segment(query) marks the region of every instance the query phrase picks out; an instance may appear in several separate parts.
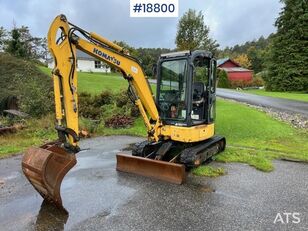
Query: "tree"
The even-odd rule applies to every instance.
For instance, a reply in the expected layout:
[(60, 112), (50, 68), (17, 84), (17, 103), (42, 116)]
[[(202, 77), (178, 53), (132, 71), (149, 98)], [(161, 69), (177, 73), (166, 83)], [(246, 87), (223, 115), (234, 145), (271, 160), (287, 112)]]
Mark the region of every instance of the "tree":
[(177, 26), (176, 45), (178, 50), (192, 50), (201, 49), (208, 50), (214, 53), (216, 52), (219, 45), (217, 42), (209, 37), (209, 28), (204, 22), (204, 16), (200, 10), (197, 14), (196, 10), (189, 9), (180, 19)]
[(29, 28), (25, 26), (23, 26), (19, 28), (15, 27), (9, 32), (9, 36), (6, 39), (4, 43), (5, 44), (4, 49), (7, 52), (17, 57), (25, 58), (30, 59), (42, 59), (48, 56), (46, 55), (47, 50), (46, 39), (44, 39), (37, 37), (33, 37), (30, 33)]
[(239, 65), (245, 68), (249, 68), (247, 69), (251, 68), (251, 62), (247, 55), (246, 54), (243, 54), (239, 55), (235, 58), (234, 59), (235, 62), (239, 64), (241, 64)]
[(162, 53), (168, 53), (172, 51), (172, 50), (164, 48), (140, 48), (136, 49), (136, 56), (140, 61), (144, 70), (145, 74), (149, 77), (155, 78), (155, 76), (153, 76), (153, 64), (156, 64), (159, 57)]
[[(146, 76), (150, 77), (155, 78), (155, 76), (153, 76), (153, 64), (156, 64), (159, 57), (162, 53), (167, 53), (172, 51), (172, 50), (165, 48), (135, 48), (130, 46), (126, 43), (122, 41), (114, 41), (114, 43), (115, 43), (122, 47), (132, 56), (138, 59), (140, 62), (143, 68), (146, 75)], [(110, 70), (114, 71), (114, 68)]]
[(230, 88), (230, 82), (228, 78), (227, 72), (226, 71), (222, 69), (218, 69), (218, 74), (217, 72), (218, 80), (217, 78), (218, 83), (217, 83), (219, 88)]
[(270, 48), (268, 70), (268, 74), (265, 78), (266, 86), (267, 90), (280, 91), (308, 90), (308, 70), (307, 66), (308, 62), (308, 32), (307, 28), (308, 22), (308, 0), (282, 0), (284, 6), (280, 14), (275, 23), (278, 32), (273, 37), (272, 44)]
[(251, 68), (257, 73), (263, 70), (264, 64), (263, 66), (264, 60), (264, 53), (265, 51), (261, 48), (258, 49), (256, 46), (250, 46), (252, 47), (248, 48), (247, 53), (248, 58), (251, 60)]
[(21, 39), (21, 34), (19, 30), (17, 28), (13, 28), (10, 33), (10, 37), (12, 37), (6, 41), (7, 47), (6, 45), (5, 51), (17, 57), (24, 57), (28, 56), (26, 54), (27, 51), (24, 43)]
[(43, 60), (46, 65), (47, 65), (47, 62), (50, 57), (50, 55), (48, 47), (47, 38), (45, 37), (40, 39), (38, 45), (37, 43), (36, 51), (37, 49), (36, 55), (37, 53), (37, 58)]
[(0, 27), (0, 52), (3, 51), (4, 47), (5, 39), (6, 41), (7, 31), (2, 27)]
[(265, 39), (262, 35), (259, 39), (251, 41), (248, 41), (241, 45), (238, 45), (238, 44), (233, 47), (226, 47), (222, 50), (218, 50), (218, 58), (222, 58), (229, 57), (232, 59), (234, 59), (239, 56), (243, 54), (247, 55), (247, 56), (251, 63), (251, 67), (250, 68), (256, 73), (263, 71), (266, 66), (268, 54), (269, 46), (273, 36), (273, 33), (266, 38)]

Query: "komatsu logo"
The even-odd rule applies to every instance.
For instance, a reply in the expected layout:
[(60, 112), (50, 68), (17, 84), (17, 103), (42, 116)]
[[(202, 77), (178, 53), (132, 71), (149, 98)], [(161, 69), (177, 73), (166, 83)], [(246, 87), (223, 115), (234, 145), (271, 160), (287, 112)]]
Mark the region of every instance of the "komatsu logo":
[(98, 55), (103, 58), (114, 64), (119, 66), (120, 65), (120, 61), (116, 59), (116, 58), (109, 55), (101, 51), (96, 48), (94, 48), (93, 50), (93, 54), (94, 52), (97, 56)]

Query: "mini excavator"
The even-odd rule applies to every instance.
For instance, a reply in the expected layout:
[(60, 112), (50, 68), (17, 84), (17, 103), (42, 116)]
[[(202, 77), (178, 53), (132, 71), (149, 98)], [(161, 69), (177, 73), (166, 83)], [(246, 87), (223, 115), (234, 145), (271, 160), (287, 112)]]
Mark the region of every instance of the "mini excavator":
[(224, 137), (215, 135), (214, 130), (216, 91), (216, 61), (211, 53), (203, 50), (174, 52), (161, 55), (154, 69), (157, 80), (157, 90), (155, 98), (139, 61), (118, 45), (95, 33), (90, 33), (69, 22), (64, 15), (59, 15), (53, 20), (48, 33), (48, 46), (56, 64), (52, 71), (54, 87), (54, 92), (56, 123), (55, 129), (57, 130), (59, 139), (54, 142), (48, 143), (38, 148), (32, 147), (25, 152), (22, 162), (22, 168), (26, 177), (42, 197), (52, 202), (59, 208), (63, 208), (60, 192), (61, 182), (68, 171), (77, 163), (76, 155), (80, 150), (78, 143), (79, 139), (77, 83), (77, 64), (76, 49), (80, 50), (100, 61), (104, 62), (120, 71), (124, 79), (128, 81), (128, 96), (138, 108), (143, 119), (147, 130), (147, 140), (136, 144), (133, 148), (132, 155), (122, 154), (116, 154), (117, 164), (115, 168), (119, 171), (137, 174), (179, 184), (184, 182), (187, 169), (198, 166), (216, 154), (224, 150), (226, 142)]

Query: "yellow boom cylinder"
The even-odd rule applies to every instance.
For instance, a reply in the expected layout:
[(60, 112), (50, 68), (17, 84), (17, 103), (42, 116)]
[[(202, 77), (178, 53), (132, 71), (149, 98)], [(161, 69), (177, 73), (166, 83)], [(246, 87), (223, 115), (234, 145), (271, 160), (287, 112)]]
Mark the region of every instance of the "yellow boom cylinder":
[(114, 43), (103, 37), (99, 35), (94, 32), (90, 32), (90, 36), (95, 39), (105, 44), (119, 52), (122, 52), (123, 50), (124, 49), (120, 46)]

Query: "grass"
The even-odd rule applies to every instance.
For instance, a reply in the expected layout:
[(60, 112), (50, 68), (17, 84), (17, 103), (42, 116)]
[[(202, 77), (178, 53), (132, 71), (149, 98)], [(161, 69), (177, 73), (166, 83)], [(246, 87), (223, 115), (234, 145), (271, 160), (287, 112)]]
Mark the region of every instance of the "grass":
[[(263, 112), (257, 110), (242, 104), (219, 99), (217, 104), (216, 133), (226, 137), (228, 146), (224, 152), (216, 156), (216, 160), (220, 162), (235, 162), (246, 163), (255, 168), (267, 172), (271, 171), (275, 168), (272, 163), (272, 159), (287, 158), (308, 161), (308, 134), (303, 130), (295, 129), (288, 124), (277, 120), (270, 117)], [(99, 128), (97, 132), (102, 135), (117, 135), (121, 134), (142, 136), (146, 136), (145, 128), (142, 119), (138, 118), (133, 127), (122, 129)]]
[(57, 135), (54, 129), (53, 121), (54, 115), (50, 115), (38, 120), (36, 119), (30, 119), (26, 121), (26, 128), (15, 133), (3, 136), (1, 136), (0, 143), (0, 158), (6, 157), (16, 153), (19, 153), (23, 151), (27, 148), (31, 146), (37, 146), (42, 144), (56, 139)]
[(217, 161), (228, 162), (237, 162), (246, 163), (262, 171), (269, 171), (273, 170), (272, 160), (282, 158), (291, 158), (306, 161), (308, 160), (308, 135), (304, 130), (296, 129), (285, 123), (274, 119), (270, 117), (263, 112), (258, 111), (249, 107), (238, 103), (221, 100), (218, 101), (217, 109), (216, 132), (226, 137), (228, 146), (225, 152), (217, 156)]
[[(93, 94), (99, 94), (102, 90), (107, 90), (115, 92), (128, 88), (128, 83), (120, 74), (116, 73), (94, 73), (82, 72), (78, 72), (78, 91), (81, 92), (87, 92)], [(38, 66), (40, 70), (49, 75), (51, 74), (51, 70), (49, 68), (41, 66)], [(151, 85), (153, 91), (155, 94), (156, 89), (156, 85)]]
[[(104, 90), (115, 91), (119, 91), (122, 89), (127, 89), (128, 85), (127, 81), (124, 80), (120, 74), (116, 73), (94, 73), (82, 72), (78, 72), (78, 91), (81, 92), (87, 92), (93, 94), (97, 94)], [(45, 73), (49, 75), (50, 75), (51, 71), (49, 68), (45, 67), (39, 66), (39, 69), (43, 71)]]
[(132, 126), (128, 128), (118, 128), (118, 129), (102, 127), (98, 127), (97, 131), (95, 132), (99, 135), (124, 135), (141, 136), (146, 137), (146, 128), (142, 118), (140, 117), (138, 118), (137, 118)]
[(266, 91), (263, 89), (252, 89), (248, 90), (244, 90), (244, 92), (259, 95), (272, 97), (288, 99), (292, 100), (296, 100), (301, 101), (308, 102), (308, 93), (298, 92), (274, 92)]
[[(237, 162), (249, 164), (257, 169), (267, 172), (274, 170), (272, 159), (289, 158), (299, 160), (308, 161), (308, 135), (306, 131), (293, 128), (288, 124), (274, 119), (262, 112), (239, 103), (218, 99), (217, 104), (216, 133), (225, 136), (227, 141), (227, 147), (224, 152), (216, 156), (216, 160), (222, 162)], [(28, 121), (28, 128), (17, 133), (1, 137), (0, 142), (0, 157), (7, 156), (13, 153), (19, 152), (32, 145), (37, 145), (56, 138), (56, 133), (53, 128), (53, 116), (51, 115), (36, 121), (32, 120)], [(87, 86), (83, 86), (85, 91), (89, 91), (94, 94), (98, 93), (103, 89), (108, 89), (109, 86), (112, 91), (120, 90), (121, 86), (125, 86), (125, 80), (114, 76), (107, 81), (100, 81), (100, 78), (105, 78), (106, 76), (99, 74), (80, 73), (80, 85), (88, 82)], [(96, 135), (123, 135), (146, 136), (146, 130), (142, 119), (138, 118), (132, 127), (128, 128), (116, 129), (107, 128), (100, 124), (96, 127)], [(207, 175), (211, 175), (214, 170), (209, 168), (198, 170)], [(41, 68), (44, 72), (51, 71), (46, 68)], [(98, 81), (101, 85), (98, 87)], [(122, 82), (120, 85), (118, 81)]]
[(199, 167), (192, 170), (192, 173), (197, 176), (201, 176), (216, 177), (223, 175), (225, 175), (225, 170), (223, 168), (219, 167), (219, 168), (208, 166), (199, 166)]

